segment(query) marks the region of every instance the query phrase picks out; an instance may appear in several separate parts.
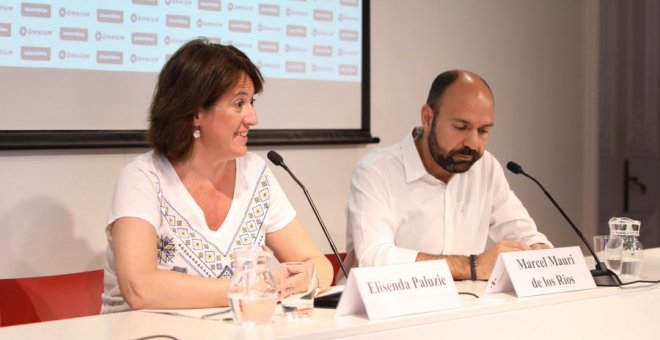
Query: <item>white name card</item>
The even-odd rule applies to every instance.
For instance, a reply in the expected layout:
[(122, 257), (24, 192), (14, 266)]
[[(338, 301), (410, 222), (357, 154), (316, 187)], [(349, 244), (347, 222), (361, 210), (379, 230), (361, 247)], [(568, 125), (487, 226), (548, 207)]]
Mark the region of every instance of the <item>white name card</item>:
[(507, 292), (514, 290), (518, 297), (530, 296), (588, 289), (597, 288), (588, 268), (583, 255), (579, 247), (572, 247), (500, 253), (487, 284), (484, 294)]
[(369, 319), (377, 319), (446, 309), (460, 306), (460, 302), (451, 273), (445, 260), (437, 260), (385, 266), (355, 268), (351, 269), (336, 311), (336, 316), (360, 314), (366, 314)]

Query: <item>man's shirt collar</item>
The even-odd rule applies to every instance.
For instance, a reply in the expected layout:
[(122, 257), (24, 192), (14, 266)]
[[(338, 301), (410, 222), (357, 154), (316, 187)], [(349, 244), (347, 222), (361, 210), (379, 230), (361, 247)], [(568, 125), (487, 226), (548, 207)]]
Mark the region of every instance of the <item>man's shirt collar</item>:
[(426, 175), (432, 177), (426, 170), (422, 162), (421, 157), (415, 143), (415, 139), (413, 138), (414, 128), (413, 131), (409, 132), (403, 140), (401, 144), (401, 151), (405, 173), (407, 183), (420, 179)]

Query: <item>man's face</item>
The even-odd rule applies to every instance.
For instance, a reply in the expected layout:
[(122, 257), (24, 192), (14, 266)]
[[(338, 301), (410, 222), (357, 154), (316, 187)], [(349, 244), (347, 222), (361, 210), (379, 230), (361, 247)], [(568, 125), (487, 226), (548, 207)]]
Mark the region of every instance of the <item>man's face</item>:
[(440, 145), (435, 126), (433, 126), (430, 132), (428, 146), (432, 157), (438, 165), (448, 172), (453, 173), (462, 173), (467, 171), (483, 154), (483, 150), (480, 152), (471, 148), (466, 146), (457, 148), (450, 150), (446, 150)]
[(483, 154), (493, 124), (494, 106), (490, 91), (474, 84), (464, 84), (459, 82), (450, 86), (445, 92), (440, 106), (431, 121), (428, 142), (428, 149), (434, 161), (448, 173), (462, 173), (468, 171), (471, 167)]

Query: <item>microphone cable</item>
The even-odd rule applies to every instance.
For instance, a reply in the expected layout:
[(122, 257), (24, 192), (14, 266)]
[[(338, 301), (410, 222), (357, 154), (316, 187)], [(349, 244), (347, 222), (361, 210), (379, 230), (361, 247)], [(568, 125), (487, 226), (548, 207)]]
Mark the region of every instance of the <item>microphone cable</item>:
[(645, 283), (653, 285), (654, 284), (660, 283), (660, 280), (636, 280), (627, 282), (623, 282), (619, 280), (620, 283), (614, 284), (597, 284), (598, 287), (614, 287), (627, 288), (623, 286), (625, 286), (634, 284), (639, 283)]

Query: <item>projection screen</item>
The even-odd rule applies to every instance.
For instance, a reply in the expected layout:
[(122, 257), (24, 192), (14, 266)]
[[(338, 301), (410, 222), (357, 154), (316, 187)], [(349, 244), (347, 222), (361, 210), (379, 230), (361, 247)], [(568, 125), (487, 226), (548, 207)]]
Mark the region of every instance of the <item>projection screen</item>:
[(0, 3), (0, 113), (0, 149), (145, 146), (144, 138), (149, 106), (157, 75), (167, 58), (180, 46), (192, 38), (203, 36), (217, 43), (234, 45), (246, 53), (261, 70), (265, 78), (265, 90), (257, 99), (258, 125), (250, 137), (251, 145), (363, 143), (378, 142), (377, 138), (371, 136), (369, 118), (369, 0), (289, 0), (285, 1), (225, 0), (132, 0), (110, 1), (62, 0), (35, 0), (31, 1), (7, 1)]

